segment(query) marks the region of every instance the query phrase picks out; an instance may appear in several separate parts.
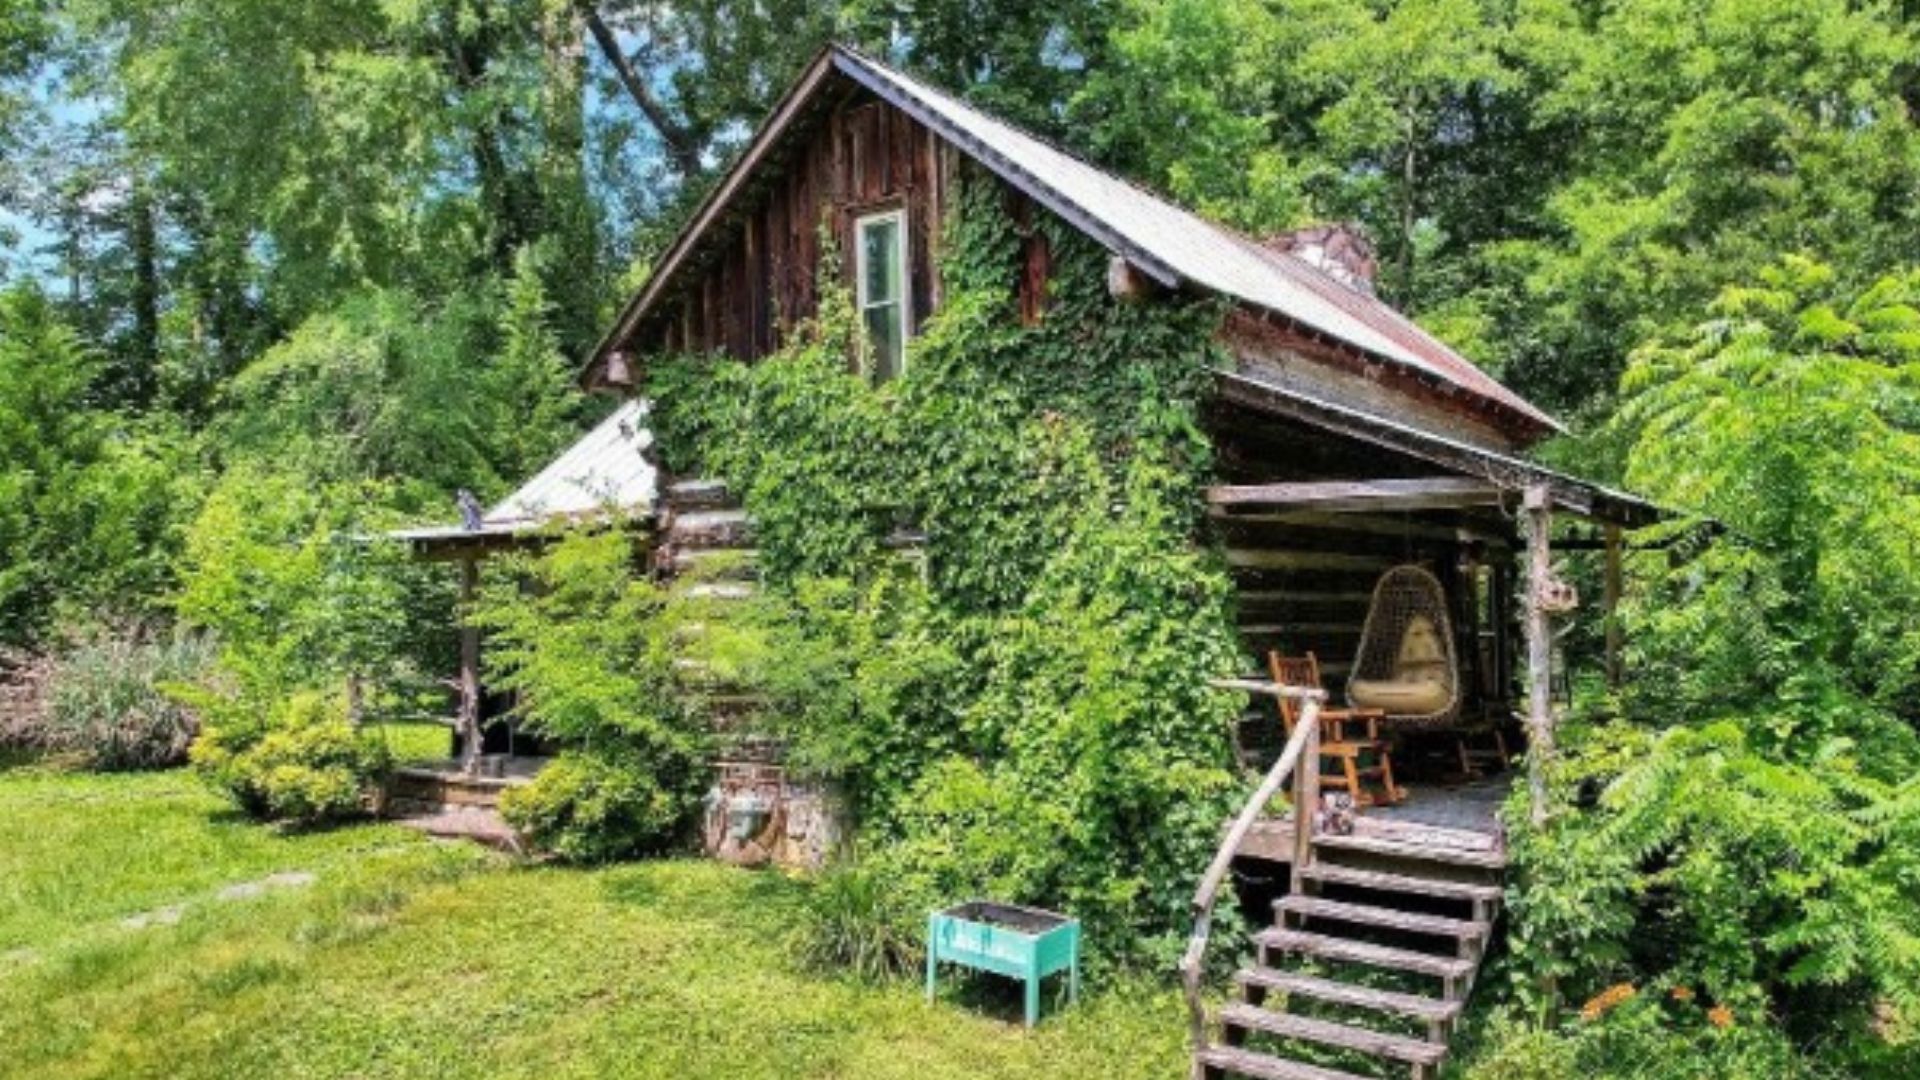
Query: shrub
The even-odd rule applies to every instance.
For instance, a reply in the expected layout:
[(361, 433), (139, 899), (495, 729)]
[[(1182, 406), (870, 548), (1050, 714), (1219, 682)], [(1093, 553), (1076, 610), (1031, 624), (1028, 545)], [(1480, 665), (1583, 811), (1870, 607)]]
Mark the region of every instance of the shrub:
[(537, 846), (572, 862), (602, 862), (658, 851), (676, 840), (692, 806), (682, 784), (664, 781), (637, 752), (614, 750), (595, 752), (566, 751), (547, 764), (530, 784), (509, 789), (499, 805), (503, 817)]
[(194, 711), (163, 693), (165, 684), (193, 679), (207, 668), (213, 649), (204, 639), (188, 636), (147, 642), (130, 635), (115, 635), (87, 642), (55, 660), (48, 674), (44, 701), (29, 737), (38, 748), (54, 753), (74, 755), (86, 768), (118, 770), (161, 768), (184, 763), (199, 724)]
[(1559, 1080), (1572, 1076), (1609, 1078), (1613, 1080), (1694, 1080), (1707, 1077), (1766, 1077), (1780, 1080), (1821, 1075), (1763, 1016), (1742, 1019), (1728, 1009), (1701, 1001), (1689, 991), (1618, 984), (1590, 1002), (1580, 1015), (1555, 1028), (1541, 1028), (1516, 1021), (1510, 1014), (1496, 1013), (1483, 1034), (1488, 1043), (1466, 1059), (1463, 1074), (1471, 1080)]
[(225, 791), (249, 814), (301, 826), (315, 825), (356, 815), (364, 806), (363, 796), (386, 762), (378, 744), (347, 721), (344, 700), (315, 692), (301, 692), (263, 711), (239, 699), (203, 699), (218, 703), (208, 711), (206, 725), (190, 751), (193, 764), (217, 787)]
[(802, 961), (814, 967), (873, 981), (913, 974), (924, 961), (924, 940), (927, 912), (939, 905), (877, 864), (848, 863), (823, 874), (808, 893), (794, 937), (794, 948)]

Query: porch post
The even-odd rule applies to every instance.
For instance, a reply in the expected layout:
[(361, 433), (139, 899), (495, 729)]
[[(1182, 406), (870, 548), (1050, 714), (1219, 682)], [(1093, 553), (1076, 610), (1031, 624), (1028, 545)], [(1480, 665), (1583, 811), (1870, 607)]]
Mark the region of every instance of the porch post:
[(1554, 723), (1551, 699), (1551, 631), (1548, 612), (1541, 603), (1551, 584), (1549, 541), (1551, 518), (1551, 495), (1544, 484), (1527, 487), (1524, 497), (1528, 582), (1525, 610), (1525, 631), (1528, 665), (1529, 785), (1532, 822), (1537, 828), (1545, 823), (1547, 811), (1546, 766), (1554, 754)]
[(478, 577), (477, 560), (472, 554), (461, 557), (459, 620), (460, 665), (457, 728), (462, 738), (461, 769), (469, 776), (477, 773), (481, 750), (479, 656), (479, 630), (471, 621)]
[(1622, 685), (1624, 673), (1622, 659), (1622, 632), (1618, 619), (1618, 607), (1622, 593), (1622, 565), (1621, 561), (1622, 533), (1619, 525), (1607, 524), (1604, 530), (1605, 552), (1603, 610), (1605, 633), (1606, 678), (1609, 689), (1617, 690)]

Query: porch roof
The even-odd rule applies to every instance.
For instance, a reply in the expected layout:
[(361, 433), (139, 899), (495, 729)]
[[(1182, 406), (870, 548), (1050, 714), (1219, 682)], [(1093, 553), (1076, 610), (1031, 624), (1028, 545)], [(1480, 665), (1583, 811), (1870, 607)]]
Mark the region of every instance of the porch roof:
[(1585, 480), (1534, 462), (1402, 423), (1398, 421), (1235, 372), (1221, 370), (1214, 374), (1222, 398), (1256, 411), (1410, 456), (1459, 475), (1425, 480), (1392, 480), (1316, 485), (1286, 484), (1238, 485), (1212, 488), (1209, 498), (1220, 507), (1300, 504), (1310, 499), (1331, 510), (1340, 498), (1352, 503), (1344, 509), (1422, 509), (1517, 504), (1517, 496), (1532, 487), (1545, 486), (1556, 509), (1606, 524), (1636, 529), (1682, 515), (1638, 496)]
[(657, 474), (644, 454), (654, 441), (647, 422), (648, 404), (644, 399), (628, 400), (505, 498), (484, 512), (476, 529), (460, 524), (436, 524), (389, 531), (388, 538), (431, 548), (508, 543), (560, 521), (577, 521), (598, 518), (636, 520), (651, 516), (657, 497)]

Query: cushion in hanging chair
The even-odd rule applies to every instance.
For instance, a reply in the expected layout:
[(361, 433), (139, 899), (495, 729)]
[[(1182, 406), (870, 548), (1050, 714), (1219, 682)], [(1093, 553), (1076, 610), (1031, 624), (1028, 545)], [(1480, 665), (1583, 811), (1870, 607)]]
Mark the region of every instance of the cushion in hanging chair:
[(1358, 707), (1381, 709), (1391, 715), (1414, 715), (1438, 712), (1449, 707), (1451, 696), (1449, 664), (1437, 630), (1431, 620), (1422, 615), (1414, 615), (1409, 620), (1398, 649), (1391, 676), (1384, 679), (1352, 679), (1348, 688), (1350, 701)]

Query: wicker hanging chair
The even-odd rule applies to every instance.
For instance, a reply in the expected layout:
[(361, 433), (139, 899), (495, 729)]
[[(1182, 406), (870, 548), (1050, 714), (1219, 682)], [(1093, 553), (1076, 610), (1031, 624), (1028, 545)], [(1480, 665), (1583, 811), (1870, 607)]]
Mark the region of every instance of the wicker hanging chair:
[(1452, 726), (1460, 716), (1462, 691), (1446, 595), (1437, 577), (1418, 565), (1403, 565), (1387, 571), (1376, 584), (1348, 683), (1348, 699), (1354, 707), (1383, 709), (1383, 723), (1396, 727), (1431, 729)]

